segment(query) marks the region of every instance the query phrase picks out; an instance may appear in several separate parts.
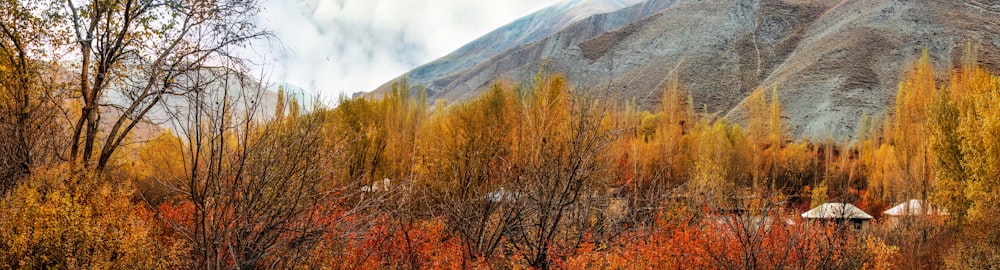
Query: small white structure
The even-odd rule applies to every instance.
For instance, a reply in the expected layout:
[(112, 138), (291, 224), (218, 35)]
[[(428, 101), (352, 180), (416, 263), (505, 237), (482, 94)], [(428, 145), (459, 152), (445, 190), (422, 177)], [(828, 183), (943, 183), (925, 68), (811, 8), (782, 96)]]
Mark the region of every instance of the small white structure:
[(897, 205), (883, 212), (885, 215), (894, 217), (909, 216), (934, 215), (948, 215), (947, 209), (936, 207), (930, 204), (917, 199), (911, 199), (911, 200)]
[(943, 208), (937, 207), (921, 200), (916, 199), (912, 199), (908, 201), (897, 205), (883, 212), (886, 217), (886, 221), (893, 227), (897, 226), (905, 220), (913, 221), (913, 218), (918, 217), (940, 217), (949, 215), (947, 210)]
[(870, 222), (874, 217), (853, 205), (848, 203), (824, 203), (800, 215), (805, 219), (825, 221), (825, 222), (830, 221), (840, 223), (849, 223), (860, 229), (867, 228)]

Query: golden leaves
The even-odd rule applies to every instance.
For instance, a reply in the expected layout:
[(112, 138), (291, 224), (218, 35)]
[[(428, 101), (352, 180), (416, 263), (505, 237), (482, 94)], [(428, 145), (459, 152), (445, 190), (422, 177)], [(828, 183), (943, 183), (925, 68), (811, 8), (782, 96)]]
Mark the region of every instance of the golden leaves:
[(153, 236), (154, 226), (147, 221), (149, 217), (141, 206), (133, 205), (129, 197), (129, 190), (103, 183), (94, 176), (82, 176), (70, 173), (61, 165), (57, 168), (36, 173), (27, 184), (21, 186), (0, 202), (0, 237), (0, 261), (11, 263), (8, 267), (41, 268), (58, 267), (77, 268), (143, 267), (168, 267), (162, 253), (157, 253)]

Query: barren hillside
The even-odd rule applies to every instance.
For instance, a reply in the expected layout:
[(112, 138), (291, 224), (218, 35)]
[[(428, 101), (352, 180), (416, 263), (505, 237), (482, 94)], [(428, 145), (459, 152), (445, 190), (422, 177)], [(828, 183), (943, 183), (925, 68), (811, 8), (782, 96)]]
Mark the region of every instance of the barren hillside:
[[(720, 114), (739, 122), (744, 113), (738, 104), (754, 89), (759, 87), (776, 88), (782, 99), (790, 133), (797, 137), (819, 139), (831, 136), (839, 140), (850, 140), (862, 112), (880, 117), (893, 100), (901, 73), (927, 48), (943, 78), (945, 71), (960, 61), (963, 47), (969, 43), (976, 45), (978, 61), (990, 71), (1000, 71), (1000, 3), (970, 0), (899, 1), (895, 0), (731, 0), (703, 1), (691, 0), (665, 1), (651, 0), (632, 7), (582, 20), (544, 39), (500, 53), (475, 66), (426, 84), (432, 99), (463, 100), (474, 96), (497, 79), (518, 82), (529, 79), (544, 62), (547, 70), (564, 74), (587, 93), (636, 102), (648, 108), (655, 106), (665, 79), (674, 75), (692, 92), (699, 112)], [(610, 29), (608, 21), (633, 21)], [(648, 10), (662, 10), (649, 16)]]

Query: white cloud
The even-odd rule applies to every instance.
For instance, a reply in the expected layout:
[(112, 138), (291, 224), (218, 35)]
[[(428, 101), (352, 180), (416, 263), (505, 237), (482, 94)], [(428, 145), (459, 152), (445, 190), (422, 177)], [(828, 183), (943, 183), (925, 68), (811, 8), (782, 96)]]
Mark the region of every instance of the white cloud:
[(272, 56), (272, 80), (289, 82), (317, 92), (326, 98), (334, 98), (338, 95), (370, 90), (421, 64), (431, 61), (448, 53), (496, 28), (554, 3), (558, 0), (278, 0), (265, 0), (261, 22), (276, 34), (284, 47), (258, 45), (257, 52), (269, 52)]

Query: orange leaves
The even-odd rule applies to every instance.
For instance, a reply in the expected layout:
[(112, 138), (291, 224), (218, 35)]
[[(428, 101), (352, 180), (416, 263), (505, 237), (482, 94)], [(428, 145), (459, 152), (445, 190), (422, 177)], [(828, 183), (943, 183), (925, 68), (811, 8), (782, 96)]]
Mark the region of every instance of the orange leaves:
[(443, 221), (435, 219), (424, 221), (409, 225), (394, 224), (388, 217), (383, 217), (365, 233), (352, 235), (348, 240), (341, 256), (336, 261), (335, 268), (346, 269), (391, 269), (408, 268), (431, 269), (459, 269), (468, 267), (462, 256), (462, 251), (457, 238), (448, 236)]
[[(653, 230), (644, 229), (624, 234), (612, 242), (595, 242), (587, 238), (584, 243), (555, 263), (558, 267), (570, 269), (774, 269), (782, 268), (806, 269), (846, 267), (851, 268), (853, 263), (870, 262), (883, 267), (892, 253), (892, 247), (884, 245), (876, 239), (866, 240), (875, 248), (865, 248), (852, 233), (842, 231), (836, 226), (810, 223), (800, 220), (794, 220), (795, 224), (786, 224), (785, 218), (775, 218), (762, 226), (727, 226), (724, 220), (740, 218), (728, 215), (711, 215), (699, 220), (690, 220)], [(881, 260), (868, 260), (869, 254), (877, 254)], [(744, 235), (744, 229), (751, 234)]]
[(157, 209), (161, 219), (170, 224), (170, 226), (175, 230), (182, 230), (189, 233), (195, 230), (195, 223), (192, 217), (195, 211), (193, 203), (189, 202), (172, 203), (169, 202), (161, 204)]
[(38, 172), (26, 184), (22, 185), (0, 202), (0, 257), (0, 261), (12, 268), (95, 268), (140, 267), (169, 268), (176, 267), (178, 251), (170, 247), (159, 246), (155, 238), (155, 227), (148, 211), (140, 206), (132, 204), (127, 187), (108, 185), (96, 177), (71, 174), (61, 168)]
[(888, 245), (880, 239), (875, 237), (864, 237), (864, 247), (872, 252), (874, 256), (873, 262), (865, 263), (864, 268), (867, 269), (880, 270), (895, 269), (896, 262), (895, 261), (900, 248)]

